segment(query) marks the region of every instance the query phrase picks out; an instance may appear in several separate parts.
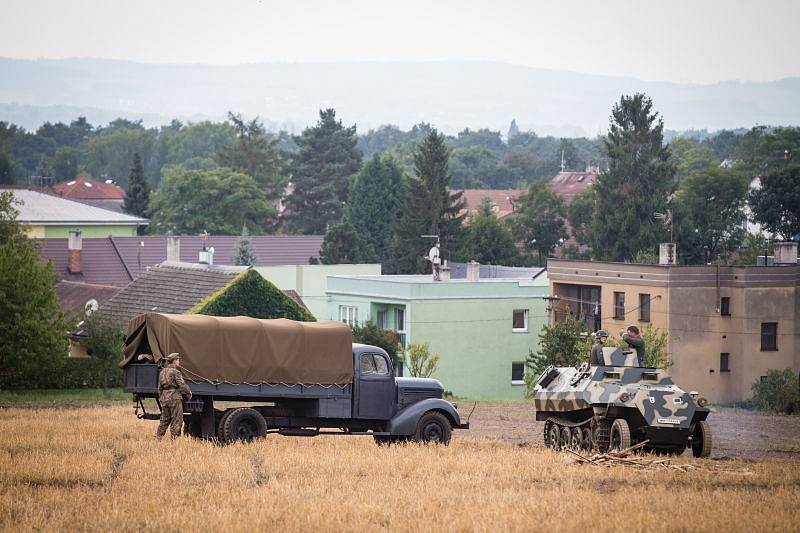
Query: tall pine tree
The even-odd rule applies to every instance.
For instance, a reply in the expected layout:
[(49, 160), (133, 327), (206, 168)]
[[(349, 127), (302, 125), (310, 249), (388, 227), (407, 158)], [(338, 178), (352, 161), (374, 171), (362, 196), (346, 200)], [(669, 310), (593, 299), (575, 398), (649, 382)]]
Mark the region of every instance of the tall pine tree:
[(141, 157), (138, 152), (134, 152), (133, 163), (129, 177), (128, 184), (128, 190), (123, 205), (123, 209), (129, 213), (138, 216), (145, 216), (148, 207), (150, 195), (150, 187), (144, 174)]
[(320, 263), (325, 264), (345, 264), (372, 263), (376, 261), (377, 257), (370, 243), (350, 222), (346, 212), (342, 219), (339, 223), (331, 225), (326, 232), (320, 252)]
[(439, 235), (441, 239), (440, 255), (444, 259), (451, 257), (457, 248), (463, 231), (462, 227), (464, 203), (461, 192), (451, 193), (448, 188), (449, 182), (448, 164), (450, 152), (444, 135), (434, 130), (421, 141), (413, 155), (415, 175), (406, 179), (401, 209), (396, 222), (390, 247), (390, 258), (387, 264), (387, 270), (391, 273), (418, 274), (430, 272), (431, 266), (424, 257), (432, 241), (421, 238), (421, 235)]
[(666, 237), (663, 227), (654, 218), (655, 213), (664, 211), (675, 170), (669, 162), (670, 151), (663, 143), (663, 121), (653, 109), (652, 99), (638, 92), (632, 96), (622, 96), (619, 102), (613, 107), (609, 132), (603, 143), (609, 159), (609, 170), (599, 176), (595, 187), (597, 203), (594, 219), (589, 230), (594, 259), (614, 261), (630, 261), (637, 252), (655, 252), (658, 243)]
[(389, 245), (392, 234), (392, 226), (399, 213), (404, 174), (400, 163), (390, 155), (377, 154), (365, 164), (352, 183), (347, 204), (346, 212), (354, 230), (360, 234), (371, 246), (380, 261), (385, 261), (388, 256)]
[(356, 126), (345, 128), (340, 120), (336, 120), (335, 109), (320, 110), (320, 119), (314, 127), (306, 128), (301, 135), (293, 137), (299, 149), (294, 161), (293, 168), (294, 191), (287, 197), (288, 227), (290, 231), (303, 234), (323, 234), (329, 224), (335, 223), (341, 218), (343, 206), (347, 199), (349, 180), (361, 167), (361, 153), (357, 147)]

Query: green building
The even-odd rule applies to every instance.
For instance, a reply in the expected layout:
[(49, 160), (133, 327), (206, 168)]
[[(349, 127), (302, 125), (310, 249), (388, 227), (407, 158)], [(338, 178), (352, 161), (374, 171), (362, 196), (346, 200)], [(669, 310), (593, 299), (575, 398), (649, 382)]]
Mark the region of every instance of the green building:
[(386, 329), (397, 331), (403, 344), (429, 342), (432, 353), (442, 355), (434, 376), (442, 382), (446, 390), (459, 397), (474, 399), (522, 399), (524, 395), (524, 361), (530, 349), (538, 346), (538, 335), (548, 319), (547, 306), (548, 282), (544, 269), (515, 269), (503, 267), (480, 266), (468, 265), (470, 271), (465, 278), (434, 281), (430, 275), (374, 276), (328, 276), (328, 316), (324, 317), (349, 323), (371, 321)]

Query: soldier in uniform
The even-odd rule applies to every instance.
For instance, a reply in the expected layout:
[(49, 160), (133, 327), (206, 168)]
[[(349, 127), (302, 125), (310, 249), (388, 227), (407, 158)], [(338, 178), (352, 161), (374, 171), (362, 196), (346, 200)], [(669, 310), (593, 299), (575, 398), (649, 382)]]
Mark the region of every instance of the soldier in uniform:
[(172, 353), (164, 358), (166, 365), (159, 375), (158, 384), (159, 400), (161, 407), (161, 416), (159, 425), (155, 436), (160, 439), (164, 436), (169, 426), (172, 438), (180, 437), (183, 420), (182, 394), (191, 400), (192, 394), (179, 369), (180, 363), (179, 353)]
[(595, 366), (601, 366), (605, 365), (605, 362), (603, 354), (603, 347), (608, 337), (608, 332), (604, 330), (599, 330), (596, 334), (596, 340), (591, 349), (590, 356), (590, 365)]
[(645, 343), (640, 334), (638, 327), (634, 325), (628, 326), (627, 331), (620, 331), (620, 336), (628, 345), (630, 347), (636, 350), (638, 362), (639, 366), (643, 366), (645, 357)]

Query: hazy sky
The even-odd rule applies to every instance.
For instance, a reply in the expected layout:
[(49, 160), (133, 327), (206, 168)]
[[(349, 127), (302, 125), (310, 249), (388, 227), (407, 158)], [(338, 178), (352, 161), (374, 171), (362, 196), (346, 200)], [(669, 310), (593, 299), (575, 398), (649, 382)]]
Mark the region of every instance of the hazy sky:
[(265, 61), (436, 60), (445, 59), (492, 60), (545, 68), (611, 75), (627, 75), (648, 80), (706, 83), (734, 79), (765, 81), (800, 75), (800, 0), (676, 0), (662, 1), (608, 0), (602, 1), (558, 0), (540, 1), (508, 0), (477, 1), (427, 0), (280, 0), (0, 0), (0, 56), (21, 58), (101, 57), (156, 63), (202, 63), (225, 64)]

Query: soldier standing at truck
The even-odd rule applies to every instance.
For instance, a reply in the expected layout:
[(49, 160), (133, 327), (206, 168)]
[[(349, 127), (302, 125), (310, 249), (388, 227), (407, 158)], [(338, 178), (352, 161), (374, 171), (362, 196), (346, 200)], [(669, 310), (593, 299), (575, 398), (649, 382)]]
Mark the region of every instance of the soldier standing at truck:
[(166, 366), (159, 374), (158, 385), (159, 400), (161, 408), (161, 416), (159, 425), (155, 436), (160, 439), (164, 436), (169, 426), (172, 439), (180, 437), (183, 421), (183, 413), (182, 394), (191, 400), (192, 394), (179, 369), (180, 363), (180, 357), (178, 353), (172, 353), (164, 358)]
[(590, 354), (590, 365), (595, 366), (600, 366), (605, 365), (605, 362), (603, 354), (603, 347), (608, 337), (608, 332), (604, 330), (599, 330), (596, 334), (596, 340), (591, 349)]
[(639, 367), (644, 366), (645, 354), (645, 342), (641, 336), (638, 327), (634, 325), (628, 326), (627, 331), (620, 331), (620, 336), (628, 345), (630, 347), (636, 350)]

